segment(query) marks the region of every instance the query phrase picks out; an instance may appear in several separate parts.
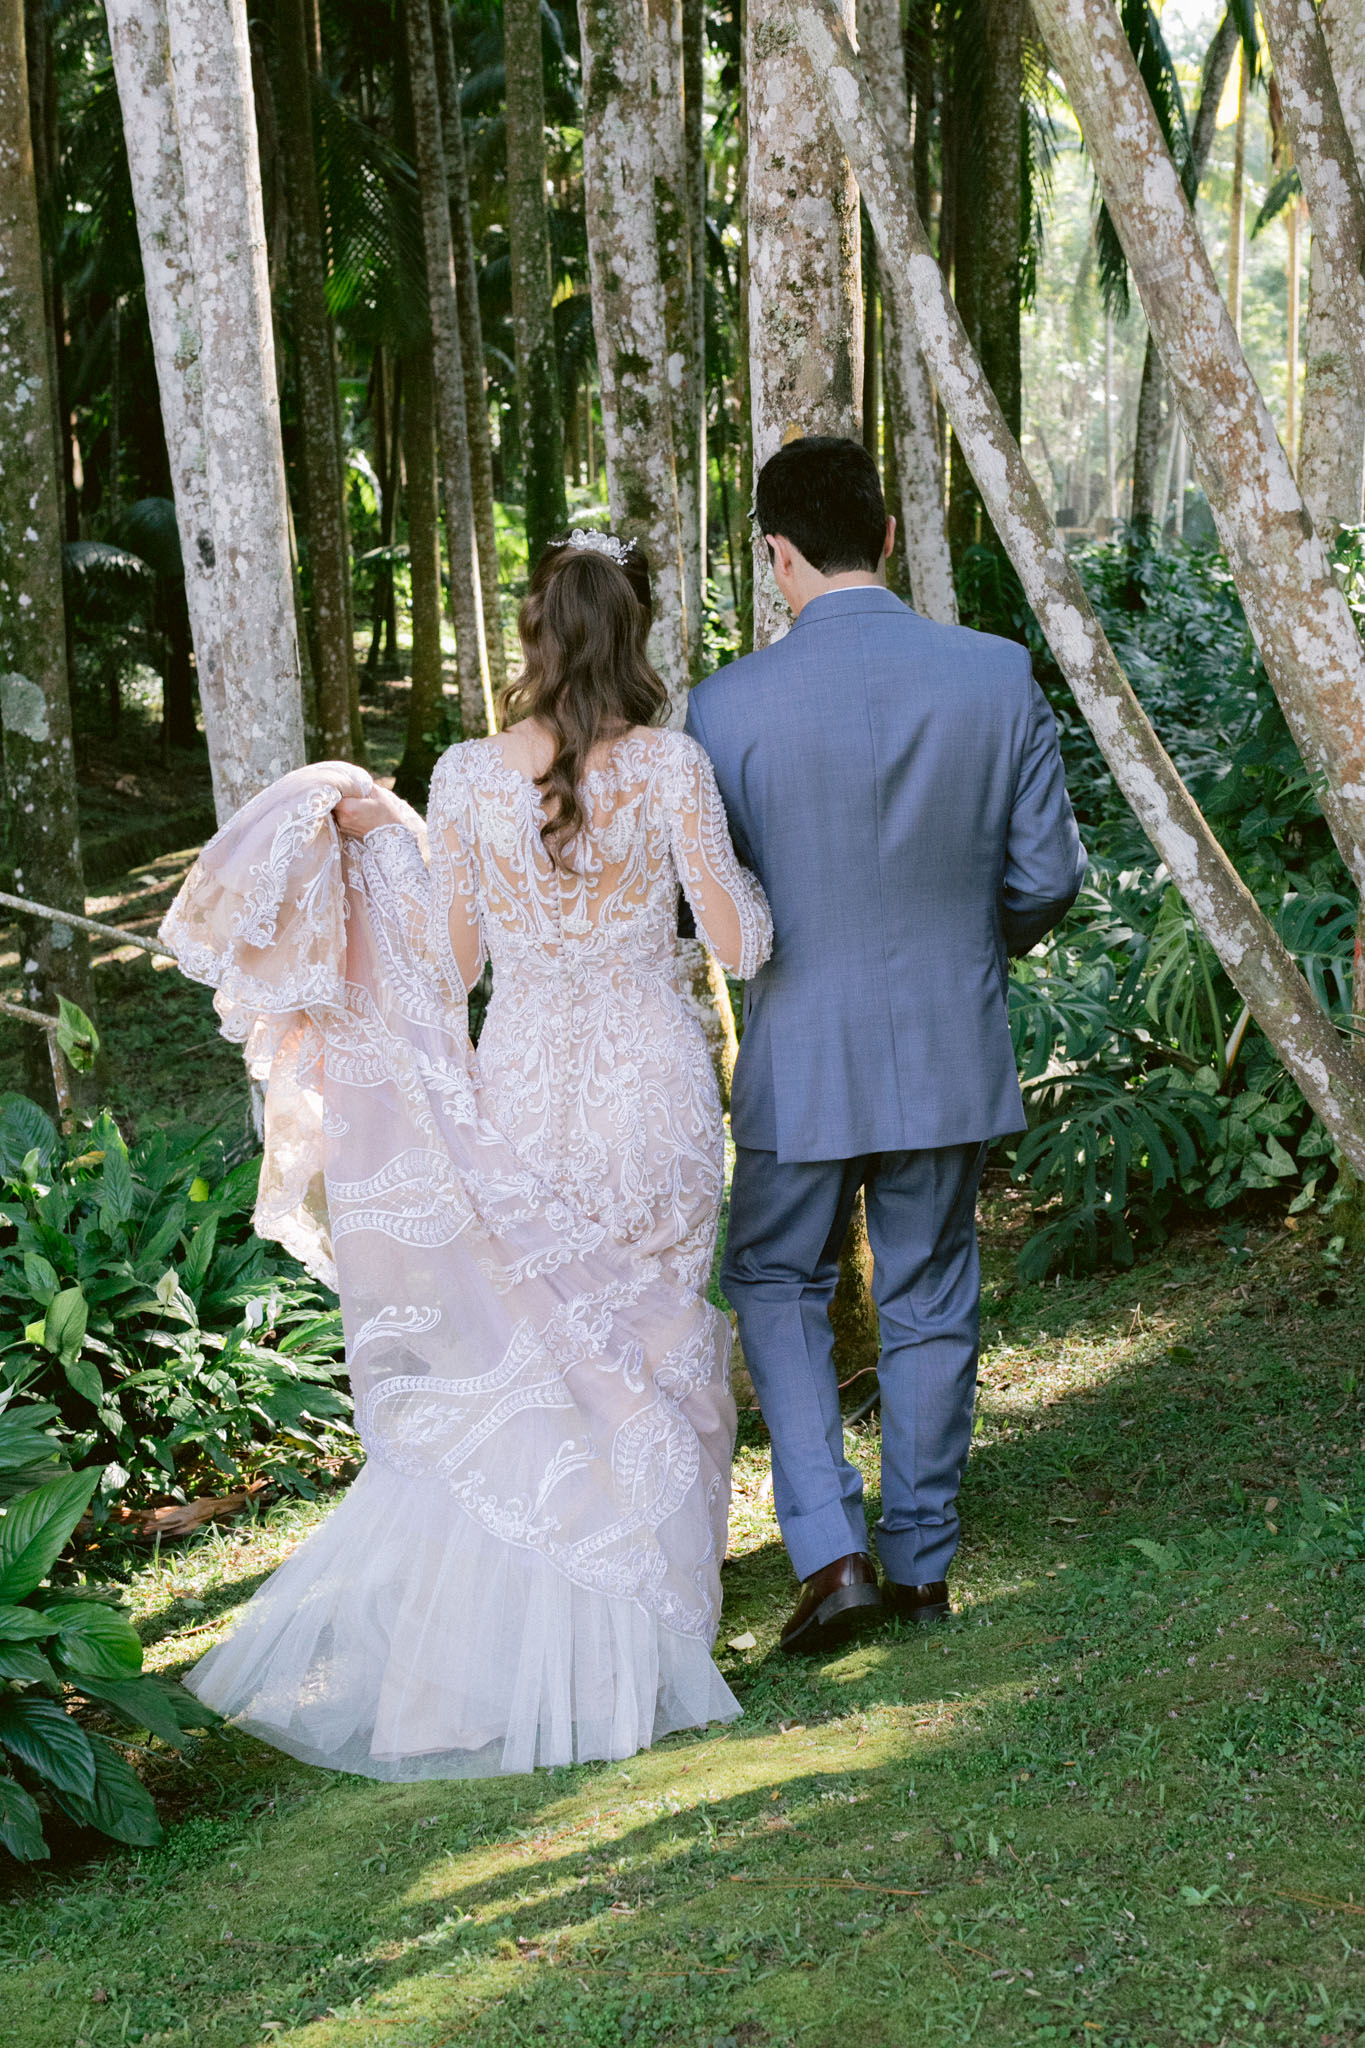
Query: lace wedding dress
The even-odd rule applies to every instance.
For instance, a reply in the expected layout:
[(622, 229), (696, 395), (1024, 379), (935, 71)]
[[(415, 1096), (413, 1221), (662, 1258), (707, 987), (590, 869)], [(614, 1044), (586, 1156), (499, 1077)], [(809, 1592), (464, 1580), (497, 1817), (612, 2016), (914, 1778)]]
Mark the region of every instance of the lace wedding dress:
[[(748, 977), (766, 958), (772, 931), (762, 892), (735, 860), (709, 761), (683, 734), (637, 730), (583, 784), (588, 823), (571, 848), (573, 874), (555, 868), (541, 841), (541, 794), (490, 738), (450, 749), (434, 774), (428, 817), (343, 839), (330, 816), (336, 799), (372, 788), (364, 771), (336, 763), (296, 771), (256, 798), (204, 849), (161, 929), (187, 975), (214, 985), (221, 1021), (267, 1089), (258, 1225), (339, 1289), (365, 1469), (337, 1508), (249, 1601), (232, 1635), (197, 1664), (186, 1682), (235, 1723), (301, 1760), (389, 1780), (471, 1775), (630, 1754), (664, 1733), (740, 1711), (709, 1656), (717, 1622), (735, 1416), (728, 1384), (729, 1326), (705, 1300), (722, 1185), (722, 1116), (702, 1029), (674, 970), (677, 883), (725, 965)], [(466, 995), (487, 950), (495, 988), (477, 1053), (467, 1037)]]

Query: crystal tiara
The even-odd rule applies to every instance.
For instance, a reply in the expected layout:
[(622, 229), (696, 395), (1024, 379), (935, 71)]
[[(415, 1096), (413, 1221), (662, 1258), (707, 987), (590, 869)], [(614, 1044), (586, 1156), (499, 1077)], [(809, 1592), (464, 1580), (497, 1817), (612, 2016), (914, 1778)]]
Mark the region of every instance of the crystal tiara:
[(625, 566), (631, 554), (631, 544), (612, 534), (574, 528), (564, 545), (576, 550), (603, 554), (621, 566)]

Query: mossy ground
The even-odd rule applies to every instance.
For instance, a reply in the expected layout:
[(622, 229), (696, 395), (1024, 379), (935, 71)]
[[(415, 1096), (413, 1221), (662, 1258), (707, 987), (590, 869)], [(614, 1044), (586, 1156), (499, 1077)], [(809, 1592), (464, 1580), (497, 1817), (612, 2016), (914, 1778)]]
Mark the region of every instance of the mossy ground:
[[(1114, 2048), (1355, 2043), (1365, 2037), (1365, 1808), (1359, 1768), (1365, 1717), (1365, 1540), (1360, 1533), (1364, 1279), (1308, 1229), (1188, 1236), (1128, 1275), (1023, 1289), (1014, 1282), (1015, 1206), (997, 1189), (987, 1211), (987, 1347), (953, 1624), (936, 1633), (887, 1632), (824, 1664), (791, 1664), (774, 1647), (793, 1589), (765, 1494), (766, 1448), (756, 1417), (745, 1417), (720, 1658), (746, 1716), (631, 1760), (510, 1780), (390, 1787), (306, 1770), (237, 1735), (207, 1740), (193, 1758), (144, 1757), (169, 1825), (155, 1852), (114, 1852), (88, 1838), (59, 1841), (51, 1870), (12, 1879), (3, 1924), (0, 2037), (20, 2048), (108, 2048), (126, 2042), (236, 2048), (269, 2039), (299, 2048), (439, 2048), (448, 2043), (667, 2043), (673, 2048), (1087, 2042)], [(199, 1653), (322, 1507), (292, 1507), (135, 1565), (129, 1583), (154, 1664), (177, 1670)], [(875, 1482), (876, 1421), (855, 1431), (857, 1455)], [(1318, 1494), (1357, 1510), (1328, 1515)]]

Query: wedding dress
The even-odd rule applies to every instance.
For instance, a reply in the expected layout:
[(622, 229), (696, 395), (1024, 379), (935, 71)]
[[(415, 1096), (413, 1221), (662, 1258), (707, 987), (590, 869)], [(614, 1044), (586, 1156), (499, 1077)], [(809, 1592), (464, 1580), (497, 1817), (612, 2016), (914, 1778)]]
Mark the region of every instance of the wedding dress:
[[(721, 1109), (701, 1026), (674, 968), (677, 884), (725, 965), (749, 977), (768, 955), (772, 927), (759, 885), (736, 862), (708, 757), (682, 733), (638, 730), (619, 742), (582, 784), (587, 822), (569, 849), (573, 873), (556, 867), (542, 845), (542, 797), (492, 738), (451, 748), (434, 774), (427, 818), (343, 838), (330, 816), (337, 797), (370, 791), (365, 772), (336, 762), (291, 773), (246, 806), (202, 852), (161, 929), (186, 974), (213, 985), (222, 1024), (265, 1085), (265, 1151), (256, 1224), (338, 1289), (365, 1468), (337, 1508), (250, 1600), (231, 1636), (196, 1665), (186, 1683), (234, 1723), (301, 1760), (384, 1779), (463, 1776), (632, 1754), (666, 1732), (739, 1713), (713, 1662), (735, 1417), (728, 1381), (729, 1325), (705, 1299), (724, 1175)], [(477, 1052), (467, 1036), (466, 989), (487, 950), (495, 987)]]

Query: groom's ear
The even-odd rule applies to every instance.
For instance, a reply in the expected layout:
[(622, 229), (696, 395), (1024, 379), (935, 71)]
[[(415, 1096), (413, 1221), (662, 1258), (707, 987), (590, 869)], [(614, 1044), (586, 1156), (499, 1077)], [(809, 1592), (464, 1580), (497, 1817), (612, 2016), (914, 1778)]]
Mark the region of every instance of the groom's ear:
[(897, 527), (895, 516), (887, 516), (886, 531), (883, 549), (883, 560), (889, 560), (893, 552)]

